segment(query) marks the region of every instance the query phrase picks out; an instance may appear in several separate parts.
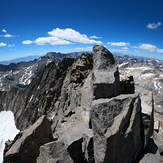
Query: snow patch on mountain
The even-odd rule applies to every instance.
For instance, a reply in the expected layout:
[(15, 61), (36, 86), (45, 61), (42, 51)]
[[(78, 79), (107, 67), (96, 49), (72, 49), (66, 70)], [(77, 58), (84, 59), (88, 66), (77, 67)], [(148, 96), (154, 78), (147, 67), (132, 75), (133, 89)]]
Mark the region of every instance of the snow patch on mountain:
[(160, 90), (162, 89), (162, 86), (160, 82), (158, 82), (158, 78), (154, 78), (153, 81), (155, 88), (155, 89), (159, 91), (160, 94)]
[(35, 65), (34, 65), (24, 68), (24, 74), (21, 78), (19, 83), (25, 85), (29, 85), (31, 81), (31, 79), (30, 81), (31, 77), (35, 74), (31, 73), (33, 72), (33, 69)]
[(13, 140), (16, 135), (19, 131), (16, 127), (15, 125), (14, 116), (12, 111), (4, 111), (0, 112), (0, 163), (4, 162), (3, 161), (3, 153), (5, 145), (5, 143), (8, 139)]
[(143, 71), (148, 70), (152, 70), (152, 68), (148, 67), (129, 67), (125, 69), (129, 71), (128, 72), (136, 71), (140, 70)]
[(141, 78), (145, 78), (143, 79), (154, 76), (156, 74), (150, 73), (144, 73), (146, 74), (141, 74), (139, 78), (140, 79)]
[(118, 67), (120, 68), (121, 67), (125, 65), (128, 65), (128, 63), (125, 63), (125, 62), (121, 64), (120, 63)]

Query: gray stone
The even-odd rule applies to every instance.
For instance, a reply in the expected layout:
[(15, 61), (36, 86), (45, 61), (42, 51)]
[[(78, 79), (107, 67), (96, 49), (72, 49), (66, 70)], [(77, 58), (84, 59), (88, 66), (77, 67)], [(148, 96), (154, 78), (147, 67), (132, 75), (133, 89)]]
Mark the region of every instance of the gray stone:
[(59, 140), (60, 141), (54, 141), (46, 144), (40, 147), (40, 154), (38, 158), (37, 159), (37, 163), (73, 163), (73, 161), (70, 156), (68, 152), (64, 143), (65, 142), (63, 142)]
[(132, 76), (129, 74), (122, 72), (120, 72), (120, 90), (121, 94), (131, 94), (135, 93), (135, 89), (133, 76)]
[(159, 130), (160, 122), (157, 120), (155, 120), (154, 123), (154, 130), (158, 132)]
[(101, 99), (93, 101), (92, 105), (91, 114), (92, 126), (93, 130), (94, 146), (94, 155), (96, 163), (103, 163), (101, 162), (108, 163), (106, 162), (113, 163), (120, 163), (118, 162), (128, 163), (132, 162), (137, 156), (141, 149), (142, 145), (141, 125), (141, 105), (140, 98), (136, 94), (132, 95), (121, 95), (114, 98), (108, 99)]
[(64, 142), (67, 149), (70, 155), (74, 162), (76, 162), (76, 163), (84, 161), (84, 154), (82, 150), (83, 136), (85, 134), (87, 134), (87, 132), (91, 132), (89, 130), (90, 117), (89, 112), (85, 110), (81, 107), (77, 107), (79, 108), (76, 108), (76, 113), (71, 116), (67, 122), (63, 122), (56, 130), (56, 132), (61, 140)]
[(83, 87), (81, 89), (81, 107), (88, 111), (90, 110), (92, 104), (93, 94), (93, 90), (92, 86), (93, 84), (92, 77), (92, 73), (90, 73), (85, 80)]
[(154, 127), (154, 105), (152, 93), (148, 92), (150, 93), (143, 95), (140, 96), (141, 100), (142, 112), (142, 118), (144, 126), (144, 133), (145, 137), (144, 144), (144, 148), (147, 145), (149, 140), (153, 133)]
[(159, 152), (158, 148), (154, 142), (153, 139), (150, 139), (148, 145), (147, 146), (147, 150), (146, 148), (145, 154), (142, 159), (141, 159), (139, 163), (161, 163), (162, 161), (161, 160), (161, 156)]
[(20, 138), (17, 139), (5, 154), (4, 161), (4, 163), (35, 163), (37, 158), (39, 154), (39, 147), (44, 144), (53, 140), (52, 137), (52, 133), (50, 123), (46, 116), (42, 116), (30, 127), (22, 132), (21, 133)]
[(83, 134), (83, 137), (82, 150), (83, 151), (85, 160), (89, 163), (94, 163), (94, 152), (93, 139), (93, 135), (92, 130), (89, 130), (87, 133)]
[(64, 122), (60, 124), (56, 130), (56, 132), (58, 135), (60, 139), (62, 139), (67, 146), (67, 147), (73, 143), (74, 142), (82, 138), (84, 133), (89, 129), (89, 125), (90, 117), (89, 112), (84, 110), (83, 108), (79, 107), (77, 108), (76, 109), (76, 114), (73, 114), (67, 122)]
[(157, 146), (159, 150), (159, 153), (163, 153), (163, 140), (161, 136), (160, 138), (160, 135), (158, 133), (154, 131), (153, 136), (152, 136), (154, 141)]
[(104, 47), (100, 45), (95, 45), (93, 48), (94, 53), (93, 58), (93, 73), (92, 77), (93, 83), (93, 93), (94, 99), (105, 98), (110, 98), (116, 96), (120, 94), (120, 85), (119, 74), (118, 69), (112, 54)]
[(108, 69), (109, 66), (110, 68), (110, 66), (115, 64), (115, 61), (113, 56), (110, 51), (103, 46), (101, 45), (94, 45), (93, 48), (94, 56), (93, 54), (94, 60), (93, 59), (94, 63), (94, 69)]

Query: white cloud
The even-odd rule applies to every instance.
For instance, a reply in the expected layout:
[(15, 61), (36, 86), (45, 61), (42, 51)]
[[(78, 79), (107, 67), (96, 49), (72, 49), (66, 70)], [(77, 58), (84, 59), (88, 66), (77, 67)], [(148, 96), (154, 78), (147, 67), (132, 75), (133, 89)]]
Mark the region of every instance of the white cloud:
[(131, 48), (139, 48), (136, 46), (131, 46)]
[(0, 43), (0, 47), (3, 47), (7, 45), (8, 44), (6, 44), (2, 42)]
[(157, 49), (157, 47), (156, 46), (151, 44), (144, 43), (138, 46), (139, 50), (140, 49), (151, 51), (156, 51)]
[(11, 37), (15, 37), (15, 36), (7, 33), (7, 34), (4, 35), (4, 37), (10, 38)]
[(162, 53), (163, 53), (163, 49), (157, 49), (157, 52)]
[(12, 45), (8, 45), (7, 47), (14, 47), (15, 45), (13, 43)]
[(112, 46), (130, 46), (130, 43), (124, 42), (108, 42), (107, 44), (111, 45)]
[(48, 43), (52, 45), (65, 45), (77, 43), (90, 44), (94, 44), (94, 43), (98, 44), (102, 44), (102, 42), (101, 41), (97, 41), (92, 39), (89, 39), (85, 34), (81, 34), (78, 32), (74, 30), (69, 28), (63, 29), (56, 28), (49, 32), (48, 33), (49, 36), (47, 37), (41, 37), (37, 38), (33, 41), (29, 40), (26, 40), (21, 43), (26, 44), (36, 43), (38, 45), (46, 45), (44, 44)]
[(4, 35), (0, 35), (0, 37), (7, 37), (5, 38), (15, 37), (15, 36), (8, 33), (7, 34), (7, 30), (3, 29), (2, 28), (2, 32), (6, 33)]
[(34, 42), (30, 40), (24, 40), (26, 41), (22, 41), (22, 43), (28, 45), (28, 44), (32, 44)]
[(38, 38), (34, 41), (28, 40), (22, 41), (22, 43), (28, 45), (34, 43), (36, 43), (38, 45), (46, 45), (44, 44), (48, 43), (52, 45), (61, 45), (72, 44), (74, 44), (66, 40), (60, 39), (56, 37), (40, 37)]
[(0, 37), (6, 37), (7, 38), (14, 37), (16, 36), (6, 33), (8, 34), (2, 35), (0, 35)]
[[(158, 49), (158, 47), (154, 45), (146, 43), (143, 43), (137, 46), (131, 46), (134, 48), (145, 50), (152, 52), (156, 51), (155, 52), (163, 53), (163, 49)], [(133, 50), (137, 53), (141, 53), (137, 50)]]
[(9, 51), (12, 51), (17, 49), (9, 49)]
[(124, 49), (128, 50), (130, 48), (126, 47), (121, 48)]
[(80, 48), (75, 48), (72, 50), (79, 51), (91, 51), (92, 49), (92, 47), (88, 47), (84, 48), (82, 47)]
[(55, 37), (39, 37), (41, 38), (37, 38), (34, 42), (38, 45), (46, 45), (44, 44), (48, 43), (52, 45), (61, 45), (74, 44), (70, 42), (66, 40), (65, 40)]
[(92, 38), (97, 39), (101, 39), (101, 37), (93, 36), (89, 37)]
[(48, 32), (49, 35), (55, 37), (60, 38), (62, 39), (71, 41), (79, 43), (88, 44), (94, 44), (94, 43), (98, 44), (102, 44), (102, 42), (101, 41), (97, 41), (92, 39), (89, 39), (85, 34), (81, 34), (77, 31), (74, 30), (70, 28), (62, 29), (57, 28), (55, 29), (51, 30), (53, 31)]
[(147, 28), (151, 29), (155, 29), (161, 25), (161, 22), (157, 22), (159, 23), (154, 24), (156, 23), (149, 23), (147, 26)]
[(136, 53), (140, 53), (138, 50), (134, 49), (135, 54)]
[(117, 49), (110, 49), (110, 51), (117, 52), (127, 52), (129, 50)]
[(2, 32), (6, 33), (8, 32), (4, 29), (2, 29)]

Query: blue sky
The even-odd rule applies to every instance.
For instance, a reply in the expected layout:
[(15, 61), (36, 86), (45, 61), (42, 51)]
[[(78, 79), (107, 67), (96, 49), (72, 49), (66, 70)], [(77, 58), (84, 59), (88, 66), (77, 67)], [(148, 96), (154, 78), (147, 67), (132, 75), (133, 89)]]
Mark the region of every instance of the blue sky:
[(112, 52), (118, 52), (128, 54), (137, 55), (161, 59), (163, 60), (163, 0), (99, 0), (54, 0), (0, 0), (1, 7), (0, 12), (1, 17), (0, 22), (0, 61), (14, 59), (14, 58), (23, 57), (31, 55), (44, 55), (50, 51), (67, 53), (77, 51), (91, 51), (94, 44), (102, 44)]

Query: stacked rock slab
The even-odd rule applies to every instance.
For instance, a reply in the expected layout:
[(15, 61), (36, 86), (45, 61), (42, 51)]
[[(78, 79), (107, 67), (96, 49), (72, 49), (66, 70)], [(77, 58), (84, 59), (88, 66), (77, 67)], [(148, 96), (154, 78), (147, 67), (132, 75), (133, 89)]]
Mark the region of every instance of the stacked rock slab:
[(146, 146), (149, 141), (149, 140), (153, 133), (154, 121), (154, 106), (153, 97), (151, 92), (150, 92), (147, 94), (141, 95), (140, 97), (141, 99), (142, 115), (144, 130), (145, 139), (144, 142), (144, 146)]
[(108, 98), (116, 96), (120, 94), (120, 85), (119, 74), (117, 66), (115, 65), (115, 61), (113, 55), (110, 53), (111, 52), (104, 47), (99, 45), (95, 45), (93, 48), (94, 53), (93, 58), (93, 94), (95, 99), (104, 98)]
[[(105, 48), (103, 46), (95, 45), (93, 48), (94, 54), (93, 58), (94, 64), (93, 71), (94, 69), (93, 76), (93, 94), (95, 99), (92, 103), (91, 114), (91, 118), (93, 131), (94, 147), (94, 154), (95, 162), (98, 163), (106, 162), (117, 163), (122, 161), (122, 157), (124, 163), (131, 162), (137, 155), (141, 149), (141, 135), (140, 128), (141, 124), (140, 110), (141, 112), (140, 100), (138, 96), (134, 95), (118, 96), (121, 92), (120, 91), (120, 85), (119, 74), (118, 69), (115, 63), (115, 61), (111, 53)], [(120, 144), (121, 148), (118, 148)]]

